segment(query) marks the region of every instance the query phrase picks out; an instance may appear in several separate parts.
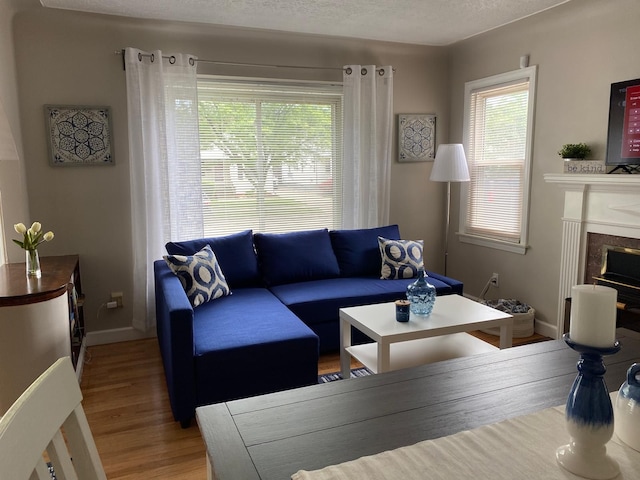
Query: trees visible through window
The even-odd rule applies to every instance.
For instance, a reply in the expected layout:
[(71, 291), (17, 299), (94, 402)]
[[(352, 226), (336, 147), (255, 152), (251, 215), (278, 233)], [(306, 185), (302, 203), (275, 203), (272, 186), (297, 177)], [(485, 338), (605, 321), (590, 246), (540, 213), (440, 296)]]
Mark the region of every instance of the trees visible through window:
[(253, 82), (202, 77), (198, 80), (200, 145), (201, 150), (204, 234), (209, 235), (231, 233), (250, 228), (260, 232), (283, 232), (303, 229), (339, 227), (341, 218), (342, 118), (342, 86), (323, 84), (290, 84), (275, 82)]
[(467, 83), (465, 90), (465, 142), (471, 179), (468, 185), (463, 185), (461, 203), (461, 240), (522, 253), (526, 251), (529, 195), (529, 181), (535, 87), (535, 66), (517, 71)]

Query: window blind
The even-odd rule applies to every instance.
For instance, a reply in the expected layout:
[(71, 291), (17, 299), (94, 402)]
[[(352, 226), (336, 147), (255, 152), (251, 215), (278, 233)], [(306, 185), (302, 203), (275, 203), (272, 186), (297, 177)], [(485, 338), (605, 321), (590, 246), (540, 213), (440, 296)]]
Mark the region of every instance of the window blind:
[(250, 228), (259, 232), (281, 232), (318, 228), (336, 228), (340, 227), (342, 200), (342, 86), (319, 83), (292, 84), (279, 82), (247, 81), (202, 77), (198, 81), (200, 137), (202, 165), (203, 216), (205, 234), (212, 235), (231, 233)]
[(466, 233), (514, 243), (520, 242), (522, 223), (528, 124), (529, 80), (472, 90), (471, 94), (469, 116), (468, 159), (471, 180), (469, 186), (466, 209)]

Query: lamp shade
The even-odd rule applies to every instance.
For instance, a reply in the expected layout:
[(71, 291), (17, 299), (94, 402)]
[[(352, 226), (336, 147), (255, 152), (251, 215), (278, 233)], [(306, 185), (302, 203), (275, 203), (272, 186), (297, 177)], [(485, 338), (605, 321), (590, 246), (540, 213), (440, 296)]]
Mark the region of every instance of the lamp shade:
[(442, 144), (438, 146), (433, 167), (430, 176), (430, 180), (441, 182), (458, 182), (469, 181), (470, 179), (466, 158), (462, 144)]

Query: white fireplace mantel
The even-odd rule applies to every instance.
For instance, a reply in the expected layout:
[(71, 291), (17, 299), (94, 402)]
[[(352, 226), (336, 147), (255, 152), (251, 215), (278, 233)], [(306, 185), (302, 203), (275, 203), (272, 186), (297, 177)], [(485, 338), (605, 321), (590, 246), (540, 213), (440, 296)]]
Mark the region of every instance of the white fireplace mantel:
[(559, 299), (555, 337), (560, 338), (564, 329), (564, 300), (570, 296), (572, 286), (583, 283), (586, 260), (586, 239), (589, 232), (633, 238), (640, 238), (640, 175), (610, 174), (606, 175), (594, 174), (545, 174), (545, 182), (556, 184), (564, 190), (564, 196), (562, 244), (560, 267)]

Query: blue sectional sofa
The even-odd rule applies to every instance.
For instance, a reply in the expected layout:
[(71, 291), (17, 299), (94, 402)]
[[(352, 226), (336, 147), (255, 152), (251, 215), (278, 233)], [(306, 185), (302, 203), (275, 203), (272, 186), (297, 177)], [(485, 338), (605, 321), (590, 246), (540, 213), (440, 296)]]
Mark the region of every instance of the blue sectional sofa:
[[(188, 298), (185, 289), (165, 260), (154, 262), (157, 332), (174, 418), (188, 427), (197, 406), (303, 386), (317, 383), (318, 353), (339, 349), (339, 308), (396, 300), (405, 297), (406, 286), (415, 279), (381, 280), (381, 258), (378, 237), (400, 240), (398, 225), (356, 230), (316, 230), (277, 234), (253, 233), (249, 230), (228, 236), (167, 243), (168, 255), (190, 257), (209, 245), (229, 287), (225, 295), (194, 307)], [(450, 278), (428, 272), (438, 294), (462, 294), (463, 284)]]

